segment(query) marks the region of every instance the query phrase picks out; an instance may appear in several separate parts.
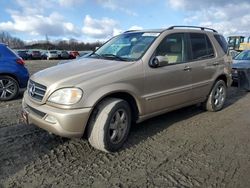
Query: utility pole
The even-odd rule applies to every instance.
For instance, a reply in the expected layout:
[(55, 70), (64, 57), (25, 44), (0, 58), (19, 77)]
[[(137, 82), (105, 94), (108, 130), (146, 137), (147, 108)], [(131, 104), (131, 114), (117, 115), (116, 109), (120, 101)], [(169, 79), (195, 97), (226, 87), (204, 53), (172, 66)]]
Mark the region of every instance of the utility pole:
[(49, 49), (49, 44), (50, 44), (48, 35), (46, 34), (45, 38), (46, 36), (46, 47), (48, 51)]

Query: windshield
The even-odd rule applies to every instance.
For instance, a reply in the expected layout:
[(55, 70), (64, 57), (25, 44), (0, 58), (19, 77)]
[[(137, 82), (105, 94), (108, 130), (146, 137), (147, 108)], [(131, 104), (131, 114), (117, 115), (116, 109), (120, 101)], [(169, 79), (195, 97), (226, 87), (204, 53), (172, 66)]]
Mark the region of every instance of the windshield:
[(235, 57), (234, 59), (237, 60), (250, 60), (250, 51), (244, 51), (242, 52)]
[(117, 60), (128, 61), (132, 61), (140, 59), (144, 54), (152, 43), (158, 37), (160, 33), (155, 33), (151, 32), (151, 33), (142, 32), (139, 32), (135, 33), (125, 33), (113, 38), (101, 47), (94, 53), (90, 56), (94, 57), (112, 59)]

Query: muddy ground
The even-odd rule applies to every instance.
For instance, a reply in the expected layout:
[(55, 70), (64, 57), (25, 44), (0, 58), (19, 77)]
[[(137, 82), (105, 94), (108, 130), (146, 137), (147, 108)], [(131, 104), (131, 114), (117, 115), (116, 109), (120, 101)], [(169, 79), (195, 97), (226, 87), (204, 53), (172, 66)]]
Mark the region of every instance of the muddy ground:
[[(121, 151), (113, 154), (103, 153), (92, 148), (85, 139), (67, 139), (52, 135), (36, 127), (23, 125), (20, 120), (21, 96), (14, 101), (0, 103), (0, 187), (223, 187), (227, 188), (232, 187), (243, 188), (250, 187), (250, 93), (230, 87), (225, 108), (221, 111), (216, 113), (206, 112), (194, 106), (175, 111), (149, 120), (133, 127), (127, 143)], [(56, 64), (56, 61), (31, 61), (26, 63), (31, 73)]]

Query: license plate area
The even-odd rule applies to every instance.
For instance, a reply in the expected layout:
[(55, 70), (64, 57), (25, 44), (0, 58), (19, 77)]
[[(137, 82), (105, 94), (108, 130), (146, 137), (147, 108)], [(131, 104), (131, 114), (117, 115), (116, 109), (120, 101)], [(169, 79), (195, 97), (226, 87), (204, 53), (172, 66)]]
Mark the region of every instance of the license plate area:
[(22, 122), (26, 124), (27, 125), (29, 125), (28, 114), (28, 112), (24, 110), (23, 109), (21, 114), (22, 118)]

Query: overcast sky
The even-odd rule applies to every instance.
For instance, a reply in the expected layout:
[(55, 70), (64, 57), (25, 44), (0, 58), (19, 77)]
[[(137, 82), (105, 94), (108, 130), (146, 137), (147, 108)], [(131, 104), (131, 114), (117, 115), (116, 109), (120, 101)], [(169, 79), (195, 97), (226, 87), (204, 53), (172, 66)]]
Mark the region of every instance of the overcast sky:
[(250, 0), (210, 0), (208, 1), (196, 0), (106, 0), (16, 0), (0, 0), (0, 31), (6, 31), (15, 36), (27, 41), (38, 40), (44, 40), (47, 34), (50, 40), (63, 39), (67, 39), (74, 38), (80, 41), (90, 41), (105, 40), (123, 31), (131, 29), (136, 29), (165, 28), (172, 25), (194, 25), (212, 27), (227, 36), (233, 34), (250, 35)]

